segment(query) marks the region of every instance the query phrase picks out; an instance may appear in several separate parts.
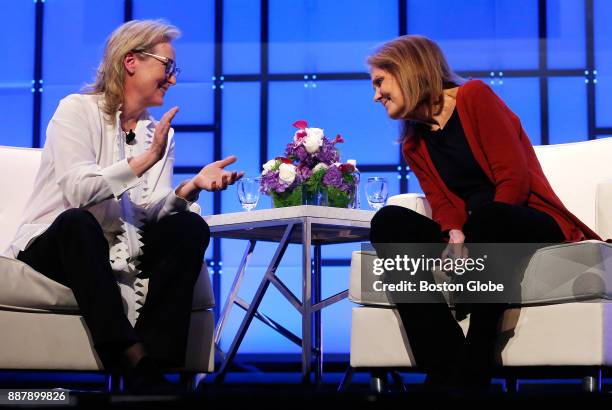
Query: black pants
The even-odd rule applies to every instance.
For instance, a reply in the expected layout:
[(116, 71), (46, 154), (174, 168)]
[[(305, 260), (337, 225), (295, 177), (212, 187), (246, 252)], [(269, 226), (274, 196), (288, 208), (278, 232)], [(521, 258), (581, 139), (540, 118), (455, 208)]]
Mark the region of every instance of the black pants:
[(180, 366), (184, 363), (194, 286), (200, 272), (205, 250), (209, 243), (210, 233), (208, 226), (201, 217), (190, 212), (181, 212), (146, 225), (143, 231), (143, 253), (139, 267), (141, 274), (150, 277), (146, 301), (134, 328), (125, 315), (119, 288), (109, 260), (109, 247), (99, 223), (88, 210), (70, 209), (59, 215), (49, 228), (24, 251), (19, 253), (18, 258), (46, 276), (72, 289), (82, 315), (89, 330), (95, 347), (105, 368), (110, 370), (119, 368), (121, 351), (137, 342), (142, 342), (151, 356), (156, 359), (164, 366)]
[[(507, 304), (474, 304), (470, 306), (470, 327), (465, 337), (447, 303), (401, 303), (397, 307), (414, 355), (417, 365), (427, 373), (426, 384), (434, 386), (458, 386), (485, 388), (490, 384), (499, 322)], [(547, 214), (527, 207), (494, 202), (474, 210), (462, 228), (467, 242), (478, 243), (555, 243), (564, 241), (564, 235), (555, 220)], [(375, 247), (377, 243), (438, 243), (443, 241), (443, 234), (438, 223), (409, 209), (397, 206), (387, 206), (378, 211), (372, 220), (370, 238)]]

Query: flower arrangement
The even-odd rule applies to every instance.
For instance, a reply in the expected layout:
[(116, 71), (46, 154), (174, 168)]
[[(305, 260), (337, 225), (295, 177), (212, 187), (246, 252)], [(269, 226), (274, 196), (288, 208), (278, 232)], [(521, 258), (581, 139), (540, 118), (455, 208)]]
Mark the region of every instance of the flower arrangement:
[(331, 142), (324, 134), (323, 130), (319, 128), (309, 128), (306, 121), (295, 121), (293, 125), (297, 129), (292, 140), (286, 147), (284, 156), (270, 160), (263, 165), (260, 187), (260, 191), (271, 196), (275, 207), (281, 207), (305, 204), (327, 205), (337, 207), (350, 207), (353, 203), (358, 182), (358, 175), (354, 165), (347, 163), (340, 163), (340, 153), (335, 144), (345, 142), (339, 134)]

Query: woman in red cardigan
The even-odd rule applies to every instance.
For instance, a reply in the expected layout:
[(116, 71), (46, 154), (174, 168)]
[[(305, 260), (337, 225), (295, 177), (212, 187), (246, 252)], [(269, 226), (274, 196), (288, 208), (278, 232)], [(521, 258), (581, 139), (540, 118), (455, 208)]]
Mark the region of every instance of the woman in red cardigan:
[[(408, 209), (396, 206), (383, 207), (372, 219), (370, 240), (373, 244), (392, 243), (448, 243), (461, 248), (463, 243), (558, 243), (600, 238), (568, 211), (553, 191), (542, 170), (528, 137), (522, 127), (519, 119), (486, 84), (478, 80), (465, 81), (451, 70), (440, 48), (432, 40), (419, 36), (403, 36), (385, 44), (368, 59), (374, 91), (374, 101), (382, 104), (390, 118), (402, 121), (402, 153), (418, 180), (432, 209), (432, 220)], [(446, 303), (399, 303), (398, 307), (417, 365), (427, 372), (426, 386), (436, 389), (460, 387), (486, 389), (490, 383), (499, 321), (505, 308), (503, 304), (470, 304), (470, 329), (465, 337)]]

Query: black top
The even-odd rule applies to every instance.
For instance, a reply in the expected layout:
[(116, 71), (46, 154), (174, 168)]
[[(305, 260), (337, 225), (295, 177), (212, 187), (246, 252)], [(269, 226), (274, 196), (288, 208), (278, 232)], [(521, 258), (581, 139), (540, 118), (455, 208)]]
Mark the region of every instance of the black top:
[(443, 129), (432, 131), (428, 125), (419, 126), (418, 130), (425, 143), (433, 163), (443, 181), (450, 190), (464, 200), (468, 213), (480, 206), (493, 201), (495, 193), (495, 188), (475, 159), (467, 141), (457, 110), (455, 109), (447, 123)]

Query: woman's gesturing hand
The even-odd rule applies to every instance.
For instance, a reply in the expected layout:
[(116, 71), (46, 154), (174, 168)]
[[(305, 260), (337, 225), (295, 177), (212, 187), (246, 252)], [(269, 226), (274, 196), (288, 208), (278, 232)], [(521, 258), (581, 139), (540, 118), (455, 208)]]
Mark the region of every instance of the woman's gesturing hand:
[(228, 185), (232, 185), (234, 183), (244, 175), (244, 172), (229, 171), (224, 169), (226, 167), (236, 162), (237, 158), (232, 155), (218, 161), (213, 162), (202, 169), (192, 180), (197, 189), (211, 191), (218, 191), (226, 189)]
[(176, 114), (179, 110), (179, 108), (175, 106), (165, 113), (157, 124), (155, 128), (153, 140), (150, 149), (155, 153), (158, 160), (162, 158), (165, 152), (167, 144), (168, 139), (168, 135), (171, 125), (171, 123)]
[(213, 191), (218, 191), (226, 189), (228, 185), (233, 184), (243, 176), (245, 172), (228, 171), (223, 168), (236, 162), (237, 158), (232, 155), (218, 161), (213, 162), (205, 167), (193, 178), (188, 182), (178, 187), (175, 193), (180, 197), (190, 200), (194, 200), (201, 190)]

